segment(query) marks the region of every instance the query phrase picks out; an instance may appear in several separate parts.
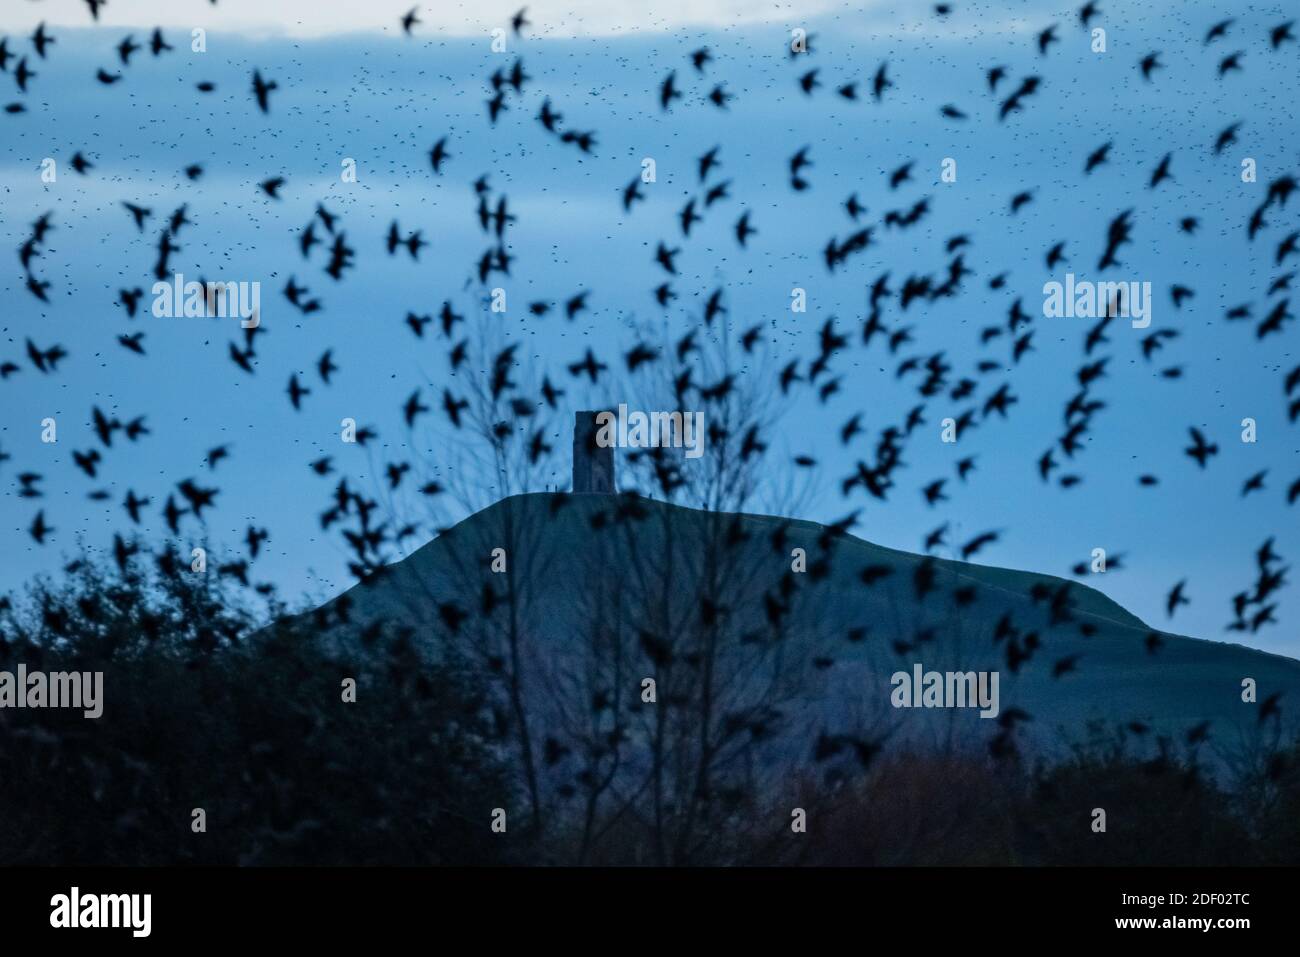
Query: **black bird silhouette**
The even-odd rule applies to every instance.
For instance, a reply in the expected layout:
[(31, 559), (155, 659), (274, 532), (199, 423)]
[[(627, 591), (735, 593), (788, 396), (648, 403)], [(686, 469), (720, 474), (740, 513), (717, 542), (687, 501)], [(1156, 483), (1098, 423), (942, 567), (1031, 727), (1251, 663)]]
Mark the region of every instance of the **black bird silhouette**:
[(31, 39), (38, 56), (42, 59), (46, 59), (46, 51), (48, 46), (56, 42), (55, 38), (46, 32), (44, 20), (38, 26)]
[(494, 96), (487, 101), (489, 120), (494, 126), (502, 112), (508, 109), (505, 104), (505, 96), (504, 91), (498, 89)]
[(141, 332), (128, 335), (118, 335), (118, 342), (125, 348), (140, 355), (146, 355), (142, 345), (142, 341), (145, 334)]
[(1237, 142), (1236, 132), (1239, 130), (1242, 124), (1240, 122), (1236, 122), (1224, 129), (1217, 137), (1214, 145), (1213, 150), (1216, 155), (1221, 153), (1226, 147)]
[(119, 44), (116, 49), (123, 66), (129, 66), (130, 55), (142, 48), (134, 42), (133, 35), (128, 35)]
[(260, 529), (253, 526), (249, 525), (246, 532), (245, 541), (249, 550), (250, 558), (255, 559), (258, 557), (260, 550), (262, 544), (269, 540), (270, 536), (269, 532), (265, 528)]
[(39, 510), (29, 528), (29, 533), (38, 545), (43, 545), (47, 536), (51, 534), (55, 529), (45, 523), (44, 510)]
[(337, 371), (339, 367), (332, 362), (332, 349), (327, 349), (322, 355), (317, 363), (317, 370), (322, 382), (328, 385), (330, 382), (330, 377), (333, 372)]
[(967, 561), (974, 555), (987, 545), (992, 544), (998, 541), (1000, 537), (1000, 532), (996, 531), (991, 531), (980, 534), (961, 547), (961, 556), (963, 561)]
[(622, 198), (623, 207), (625, 211), (630, 211), (633, 203), (638, 200), (645, 201), (645, 195), (639, 191), (639, 187), (641, 183), (641, 178), (638, 174), (629, 184), (624, 190)]
[(1244, 55), (1244, 51), (1237, 51), (1222, 59), (1218, 66), (1218, 75), (1221, 77), (1232, 71), (1242, 72), (1241, 59)]
[(1207, 45), (1213, 41), (1225, 37), (1229, 27), (1235, 22), (1235, 18), (1230, 18), (1219, 22), (1212, 26), (1206, 35), (1204, 42)]
[(737, 239), (741, 247), (745, 247), (749, 236), (754, 234), (758, 231), (750, 225), (750, 212), (745, 211), (735, 225), (735, 231)]
[(661, 109), (667, 110), (674, 99), (680, 99), (682, 95), (675, 86), (676, 71), (671, 71), (662, 83), (660, 88), (659, 99)]
[(143, 289), (138, 287), (129, 290), (125, 289), (119, 290), (119, 297), (118, 302), (123, 305), (130, 317), (134, 317), (137, 313), (140, 300), (144, 294)]
[(557, 124), (563, 119), (563, 115), (557, 112), (552, 107), (549, 97), (544, 100), (538, 115), (538, 120), (547, 131), (553, 133), (557, 133)]
[(1166, 608), (1168, 616), (1172, 618), (1178, 606), (1181, 605), (1190, 604), (1190, 600), (1185, 597), (1183, 593), (1187, 582), (1184, 578), (1176, 584), (1167, 595), (1166, 602)]
[(570, 374), (576, 378), (586, 373), (593, 384), (597, 383), (598, 375), (609, 367), (605, 364), (598, 361), (589, 347), (583, 359), (577, 362), (570, 363), (568, 367)]
[(263, 79), (259, 70), (254, 70), (252, 84), (253, 93), (259, 108), (263, 113), (269, 113), (269, 94), (279, 88), (275, 81), (268, 82)]
[(1038, 76), (1029, 76), (1022, 80), (1021, 85), (1009, 96), (1002, 102), (999, 112), (999, 119), (1004, 121), (1010, 113), (1022, 110), (1021, 100), (1036, 93), (1041, 81)]
[(123, 505), (131, 520), (135, 524), (139, 524), (140, 520), (140, 510), (151, 503), (151, 499), (147, 497), (143, 498), (138, 498), (132, 489), (128, 489)]
[(885, 90), (893, 86), (893, 82), (888, 79), (887, 74), (887, 62), (880, 65), (873, 77), (872, 84), (872, 93), (875, 100), (880, 101)]
[(450, 391), (444, 389), (443, 396), (443, 408), (453, 425), (457, 428), (461, 428), (461, 412), (469, 408), (469, 404), (468, 400), (459, 400), (454, 398)]
[(25, 93), (27, 89), (28, 80), (35, 78), (40, 75), (28, 68), (26, 57), (21, 57), (15, 69), (15, 78), (19, 91)]
[(430, 150), (430, 159), (433, 171), (436, 175), (442, 172), (442, 164), (452, 156), (446, 150), (447, 137), (444, 136), (438, 140)]
[(407, 400), (403, 407), (403, 413), (404, 419), (408, 427), (413, 427), (416, 418), (420, 413), (430, 411), (430, 407), (423, 405), (420, 401), (420, 389), (417, 388)]
[(1242, 489), (1241, 496), (1244, 497), (1253, 491), (1262, 491), (1264, 488), (1264, 479), (1267, 474), (1267, 469), (1258, 472), (1248, 478), (1244, 484)]
[(1208, 459), (1219, 453), (1218, 444), (1208, 443), (1201, 432), (1196, 427), (1189, 427), (1189, 432), (1194, 444), (1185, 450), (1185, 454), (1194, 459), (1202, 469), (1206, 466)]
[(217, 463), (223, 459), (229, 457), (229, 447), (226, 445), (222, 445), (209, 450), (205, 457), (205, 462), (209, 470), (215, 471)]
[(202, 519), (201, 513), (204, 508), (215, 507), (215, 498), (218, 493), (217, 489), (206, 489), (199, 486), (191, 479), (186, 479), (177, 484), (177, 489), (190, 505), (190, 510), (194, 515), (196, 519)]
[(95, 478), (97, 466), (101, 460), (101, 456), (98, 450), (93, 449), (85, 453), (79, 452), (74, 450), (73, 455), (74, 463), (91, 478)]
[(295, 410), (299, 410), (302, 397), (309, 394), (311, 390), (301, 386), (296, 373), (290, 377), (287, 389), (292, 406)]
[(1153, 173), (1149, 183), (1149, 188), (1155, 188), (1158, 184), (1166, 179), (1173, 179), (1169, 171), (1172, 154), (1166, 153)]
[(149, 48), (153, 56), (158, 57), (162, 52), (174, 50), (172, 46), (166, 43), (164, 39), (160, 28), (155, 28), (152, 33), (150, 40)]
[(1040, 55), (1045, 55), (1051, 43), (1056, 42), (1060, 42), (1055, 33), (1057, 25), (1053, 24), (1037, 34), (1037, 44)]
[(1057, 660), (1053, 665), (1052, 674), (1053, 678), (1059, 678), (1066, 674), (1076, 670), (1076, 666), (1081, 655), (1075, 654)]
[(145, 220), (152, 215), (152, 210), (129, 202), (124, 201), (122, 205), (130, 212), (138, 230), (143, 233)]

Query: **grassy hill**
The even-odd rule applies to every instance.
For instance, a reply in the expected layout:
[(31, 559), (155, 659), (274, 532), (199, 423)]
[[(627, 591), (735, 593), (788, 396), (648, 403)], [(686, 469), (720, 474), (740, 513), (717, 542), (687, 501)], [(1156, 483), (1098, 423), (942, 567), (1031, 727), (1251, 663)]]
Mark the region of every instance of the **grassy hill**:
[[(1256, 749), (1265, 733), (1294, 732), (1294, 720), (1284, 707), (1281, 727), (1259, 720), (1259, 705), (1242, 702), (1242, 679), (1254, 679), (1259, 701), (1280, 692), (1284, 702), (1300, 702), (1300, 662), (1237, 645), (1158, 632), (1095, 589), (1048, 575), (938, 559), (890, 549), (809, 522), (756, 515), (717, 515), (644, 499), (591, 495), (533, 494), (506, 499), (474, 515), (322, 610), (332, 616), (342, 600), (350, 623), (340, 633), (339, 654), (363, 653), (357, 636), (398, 625), (414, 630), (431, 654), (451, 640), (496, 673), (515, 678), (539, 737), (561, 739), (578, 703), (559, 699), (596, 690), (625, 696), (635, 712), (639, 683), (645, 676), (673, 682), (703, 651), (727, 658), (736, 710), (749, 712), (766, 704), (781, 711), (778, 762), (811, 762), (814, 740), (824, 735), (940, 746), (988, 742), (1003, 727), (960, 709), (895, 709), (889, 703), (890, 675), (919, 663), (928, 671), (998, 671), (1001, 712), (1018, 707), (1030, 717), (1015, 728), (1015, 743), (1033, 753), (1053, 754), (1099, 734), (1128, 734), (1139, 748), (1155, 748), (1159, 739), (1227, 765)], [(775, 594), (789, 610), (774, 625), (766, 599)], [(516, 637), (508, 650), (498, 640), (508, 614)], [(490, 571), (494, 548), (505, 549), (506, 572)], [(792, 571), (797, 548), (804, 550), (806, 571)], [(453, 633), (443, 614), (465, 614)], [(699, 677), (691, 676), (682, 695), (695, 695)], [(484, 614), (483, 589), (497, 596)], [(713, 626), (700, 628), (705, 614), (717, 614)], [(861, 576), (867, 567), (878, 573), (870, 585)], [(573, 678), (583, 668), (602, 677)], [(779, 681), (768, 673), (779, 657)]]

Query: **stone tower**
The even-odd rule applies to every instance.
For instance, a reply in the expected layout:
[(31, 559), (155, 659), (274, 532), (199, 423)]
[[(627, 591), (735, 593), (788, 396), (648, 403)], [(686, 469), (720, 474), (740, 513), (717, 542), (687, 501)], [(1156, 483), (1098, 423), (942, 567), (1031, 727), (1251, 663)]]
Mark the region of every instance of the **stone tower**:
[(576, 412), (573, 440), (573, 471), (572, 492), (577, 493), (615, 494), (615, 480), (614, 448), (599, 446), (596, 441), (598, 429), (596, 419), (598, 411), (585, 410)]

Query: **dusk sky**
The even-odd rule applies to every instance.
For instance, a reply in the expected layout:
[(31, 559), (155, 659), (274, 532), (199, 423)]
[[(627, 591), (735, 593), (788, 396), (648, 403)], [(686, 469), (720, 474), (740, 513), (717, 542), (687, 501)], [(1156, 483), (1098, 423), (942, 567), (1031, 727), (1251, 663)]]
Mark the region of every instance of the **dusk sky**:
[[(628, 397), (565, 372), (589, 348), (614, 367), (646, 328), (702, 329), (703, 301), (721, 286), (733, 330), (763, 325), (752, 374), (815, 354), (819, 330), (831, 316), (850, 342), (833, 365), (843, 384), (829, 402), (798, 389), (770, 435), (774, 467), (804, 453), (820, 462), (794, 517), (831, 522), (860, 507), (856, 536), (912, 552), (944, 521), (955, 545), (995, 528), (1002, 538), (976, 561), (1066, 576), (1098, 546), (1123, 557), (1121, 568), (1085, 578), (1156, 628), (1300, 657), (1300, 599), (1284, 588), (1274, 623), (1253, 634), (1227, 633), (1232, 595), (1253, 585), (1256, 549), (1270, 536), (1287, 566), (1300, 559), (1300, 501), (1288, 508), (1287, 489), (1300, 478), (1300, 419), (1288, 423), (1284, 376), (1300, 364), (1295, 320), (1261, 340), (1255, 327), (1290, 290), (1268, 291), (1300, 258), (1276, 253), (1300, 221), (1300, 198), (1272, 207), (1253, 242), (1246, 225), (1273, 182), (1300, 169), (1300, 42), (1271, 47), (1268, 30), (1295, 12), (1288, 4), (1237, 5), (1226, 38), (1202, 42), (1217, 14), (1183, 2), (1100, 3), (1108, 50), (1096, 54), (1074, 7), (1036, 2), (960, 3), (939, 29), (931, 4), (655, 3), (652, 17), (625, 3), (529, 3), (530, 28), (496, 54), (489, 35), (516, 3), (423, 5), (412, 38), (397, 23), (411, 3), (111, 0), (94, 27), (81, 0), (5, 0), (0, 35), (37, 75), (20, 95), (12, 59), (0, 80), (0, 105), (23, 101), (25, 112), (0, 115), (0, 244), (11, 251), (0, 279), (0, 362), (18, 365), (0, 389), (0, 592), (132, 529), (120, 504), (128, 489), (152, 499), (137, 530), (156, 541), (167, 535), (160, 504), (184, 477), (222, 489), (205, 525), (214, 552), (237, 551), (249, 523), (272, 532), (253, 573), (294, 597), (328, 598), (350, 585), (344, 545), (316, 522), (339, 475), (317, 478), (307, 463), (328, 454), (352, 485), (388, 500), (383, 468), (399, 460), (449, 461), (458, 435), (444, 424), (408, 432), (400, 407), (417, 384), (430, 404), (457, 380), (435, 327), (418, 340), (402, 320), (407, 312), (435, 313), (448, 298), (465, 314), (486, 294), (473, 271), (482, 248), (473, 183), (485, 172), (518, 218), (508, 234), (513, 261), (502, 333), (521, 344), (518, 358), (566, 387), (572, 408), (612, 407)], [(896, 377), (899, 361), (942, 351), (959, 379), (983, 358), (1006, 367), (981, 379), (976, 404), (1005, 381), (1020, 401), (949, 445), (940, 441), (940, 420), (973, 404), (933, 397), (887, 502), (841, 492), (840, 481), (917, 402), (917, 377)], [(242, 338), (235, 319), (155, 318), (147, 313), (158, 230), (183, 202), (189, 219), (170, 263), (187, 277), (261, 282), (265, 333), (251, 377), (229, 361), (228, 344)], [(1043, 316), (1043, 283), (1066, 276), (1152, 283), (1152, 327), (1112, 323), (1105, 348), (1083, 357), (1090, 319)], [(881, 338), (861, 345), (870, 284), (888, 270), (894, 291), (913, 273), (944, 278), (947, 240), (969, 236), (961, 295), (884, 311), (889, 330), (911, 327), (912, 341), (892, 356)], [(1059, 435), (1079, 366), (1112, 356), (1090, 394), (1103, 402), (1077, 455), (1044, 484), (1035, 463)], [(339, 284), (299, 254), (297, 236), (320, 202), (341, 216), (357, 265)], [(131, 445), (119, 433), (94, 480), (75, 468), (71, 454), (93, 447), (92, 406), (124, 421), (143, 415), (152, 434)], [(696, 158), (717, 144), (729, 193), (684, 240), (676, 214), (699, 189)], [(521, 57), (531, 81), (492, 127), (487, 123), (488, 75)], [(50, 284), (48, 305), (29, 294), (17, 251), (45, 211), (55, 227), (31, 269)], [(1033, 349), (1014, 364), (1007, 334), (981, 346), (980, 329), (1003, 325), (1015, 299), (1033, 318)], [(821, 259), (827, 238), (873, 224), (876, 243), (831, 274)], [(597, 131), (589, 157), (546, 133), (535, 117), (547, 96), (569, 129)], [(1115, 269), (1097, 272), (1109, 221), (1131, 207), (1134, 232)], [(383, 241), (393, 219), (431, 242), (417, 260), (387, 256)], [(656, 304), (658, 242), (680, 249), (671, 308)], [(142, 44), (158, 24), (174, 50), (157, 58), (141, 49), (124, 69), (114, 49), (129, 32)], [(590, 309), (575, 320), (527, 314), (531, 300), (559, 302), (588, 289)], [(644, 202), (625, 214), (620, 195), (650, 156), (658, 169)], [(999, 121), (997, 104), (1028, 74), (1043, 80), (1023, 109)], [(885, 227), (882, 217), (928, 196), (932, 213), (912, 230)], [(322, 300), (323, 311), (304, 318), (280, 294), (290, 276)], [(781, 464), (760, 504), (784, 514), (792, 467)], [(378, 429), (366, 450), (338, 443), (341, 417)], [(1202, 470), (1184, 453), (1192, 426), (1221, 450)], [(69, 353), (46, 375), (26, 359), (25, 340)], [(250, 89), (253, 69), (277, 84), (267, 116), (257, 111)], [(808, 146), (807, 191), (790, 190), (788, 159)], [(685, 96), (663, 112), (656, 91), (672, 69)], [(1165, 594), (1184, 577), (1191, 604), (1166, 617)], [(284, 393), (293, 372), (313, 390), (296, 413)], [(20, 498), (20, 472), (43, 473), (43, 499)], [(1139, 342), (1157, 328), (1178, 331), (1147, 361)], [(325, 388), (312, 367), (329, 347), (340, 370)], [(814, 35), (806, 61), (788, 56), (793, 27)], [(147, 291), (134, 320), (117, 303), (119, 288)], [(41, 20), (57, 40), (41, 59), (28, 37)], [(757, 232), (742, 251), (731, 230), (746, 209)], [(858, 412), (867, 433), (845, 448), (839, 427)], [(884, 61), (894, 86), (876, 103), (869, 82)], [(427, 152), (444, 135), (451, 158), (435, 177)], [(949, 500), (928, 507), (919, 489), (941, 477)], [(54, 530), (40, 546), (27, 533), (39, 509)], [(116, 337), (143, 331), (146, 357), (123, 350)], [(1109, 161), (1085, 176), (1086, 157), (1110, 140)], [(122, 202), (151, 208), (152, 220), (138, 231)], [(1060, 40), (1041, 56), (1034, 37), (1053, 22)], [(720, 111), (704, 97), (719, 82), (735, 97)], [(706, 45), (715, 58), (700, 77), (688, 54)], [(796, 80), (816, 66), (822, 87), (805, 97)], [(855, 228), (842, 205), (852, 193), (867, 210)], [(207, 28), (207, 53), (190, 52), (191, 28)], [(912, 180), (891, 190), (890, 173), (912, 160)], [(224, 443), (231, 455), (210, 472), (204, 454)], [(1155, 50), (1161, 65), (1146, 82), (1137, 63)], [(1237, 141), (1215, 154), (1216, 136), (1237, 122)], [(1219, 76), (1220, 60), (1240, 50), (1242, 69)], [(996, 96), (984, 77), (997, 64), (1008, 69)], [(277, 201), (257, 186), (272, 176), (286, 179)], [(40, 442), (44, 418), (57, 419), (58, 443)], [(975, 455), (975, 472), (959, 482), (953, 463)], [(793, 288), (807, 290), (807, 313), (790, 312)], [(1173, 179), (1147, 185), (1166, 153)], [(1011, 196), (1032, 188), (1033, 201), (1012, 216)], [(1242, 496), (1245, 480), (1267, 469), (1262, 490)], [(1044, 256), (1061, 241), (1066, 259), (1049, 271)], [(1242, 419), (1257, 421), (1258, 441), (1242, 442)], [(357, 161), (357, 183), (340, 181), (345, 158)], [(78, 150), (94, 165), (83, 177), (70, 164)], [(1224, 313), (1247, 303), (1251, 319), (1230, 323)], [(956, 160), (956, 182), (940, 181), (944, 158)], [(568, 461), (559, 456), (554, 483), (568, 487)], [(42, 181), (43, 159), (57, 160), (57, 181)], [(1242, 182), (1242, 160), (1254, 160), (1257, 182)], [(204, 536), (192, 519), (182, 529), (186, 543)], [(551, 438), (567, 454), (568, 421)], [(196, 162), (205, 170), (196, 184), (181, 171)], [(1083, 480), (1068, 490), (1054, 480), (1067, 472)], [(1194, 236), (1178, 229), (1186, 216), (1200, 219)], [(1175, 308), (1172, 285), (1195, 293)], [(429, 521), (406, 553), (434, 534)], [(857, 82), (854, 102), (835, 90)], [(96, 83), (101, 67), (122, 80)]]

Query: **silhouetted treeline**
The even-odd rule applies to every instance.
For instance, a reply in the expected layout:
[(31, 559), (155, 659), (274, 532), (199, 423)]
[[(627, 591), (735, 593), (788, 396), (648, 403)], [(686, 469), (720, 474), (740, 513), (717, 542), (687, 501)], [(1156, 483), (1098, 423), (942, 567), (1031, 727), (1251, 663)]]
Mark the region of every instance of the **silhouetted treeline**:
[[(131, 560), (126, 573), (98, 573), (85, 561), (57, 586), (42, 585), (0, 621), (0, 670), (104, 671), (103, 715), (91, 721), (78, 710), (0, 709), (0, 864), (447, 864), (501, 861), (510, 848), (488, 829), (490, 808), (510, 805), (510, 791), (487, 739), (482, 706), (472, 675), (418, 661), (408, 641), (393, 641), (356, 668), (321, 656), (312, 627), (286, 624), (249, 642), (258, 619), (241, 594), (217, 576), (176, 572), (178, 560), (160, 573)], [(346, 678), (357, 681), (356, 703), (343, 701)], [(195, 833), (195, 808), (204, 810), (206, 833)]]
[[(188, 574), (174, 555), (156, 563), (137, 556), (106, 572), (83, 560), (58, 585), (40, 584), (0, 618), (0, 670), (104, 671), (104, 715), (91, 721), (76, 710), (0, 708), (0, 864), (650, 864), (656, 861), (653, 824), (631, 813), (613, 819), (594, 843), (579, 805), (557, 808), (540, 837), (531, 825), (505, 712), (493, 707), (484, 676), (443, 652), (436, 662), (417, 646), (436, 634), (411, 625), (368, 643), (364, 662), (349, 663), (325, 653), (320, 615), (287, 616), (272, 598), (260, 609), (221, 576)], [(677, 860), (698, 865), (1295, 864), (1300, 861), (1300, 749), (1294, 744), (1253, 757), (1228, 791), (1197, 765), (1194, 751), (1167, 749), (1157, 758), (1131, 752), (1122, 736), (1088, 741), (1052, 767), (976, 755), (882, 751), (858, 768), (785, 781), (779, 793), (735, 792), (718, 798), (707, 836)], [(491, 829), (497, 808), (507, 811), (505, 833)], [(1105, 833), (1094, 831), (1095, 809), (1105, 810)], [(356, 702), (345, 701), (345, 681), (356, 680)], [(795, 808), (803, 810), (806, 831), (793, 830)], [(195, 831), (196, 809), (202, 809), (205, 830)], [(258, 629), (268, 612), (281, 623)]]
[[(818, 817), (809, 816), (808, 834), (783, 836), (776, 861), (809, 865), (955, 865), (1214, 866), (1293, 865), (1300, 861), (1300, 748), (1275, 755), (1275, 771), (1230, 792), (1222, 788), (1186, 757), (1136, 758), (1115, 749), (1091, 749), (1055, 766), (1030, 769), (959, 755), (894, 755), (882, 760), (865, 779), (817, 802)], [(1095, 809), (1105, 810), (1105, 832), (1094, 831)]]

